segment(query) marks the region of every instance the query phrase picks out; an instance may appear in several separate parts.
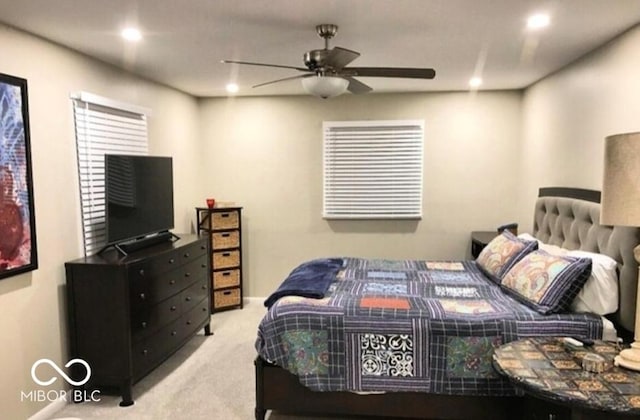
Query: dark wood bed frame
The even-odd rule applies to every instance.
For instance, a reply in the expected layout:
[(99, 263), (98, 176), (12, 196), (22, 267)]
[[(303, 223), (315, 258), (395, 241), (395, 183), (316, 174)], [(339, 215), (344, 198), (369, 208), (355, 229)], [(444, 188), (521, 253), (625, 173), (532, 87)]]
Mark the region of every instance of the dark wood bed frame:
[(353, 416), (375, 416), (418, 419), (470, 419), (515, 420), (514, 413), (522, 411), (518, 406), (523, 404), (523, 398), (517, 397), (457, 396), (402, 392), (390, 392), (382, 394), (359, 394), (348, 392), (315, 392), (301, 385), (297, 377), (285, 370), (269, 363), (258, 356), (255, 361), (256, 373), (256, 401), (255, 416), (256, 420), (264, 420), (267, 409), (281, 411), (286, 413), (335, 415), (339, 414)]
[[(281, 368), (257, 357), (255, 361), (256, 383), (256, 399), (255, 416), (256, 420), (264, 420), (267, 410), (275, 410), (287, 413), (310, 415), (320, 415), (378, 416), (396, 418), (429, 419), (497, 419), (513, 420), (522, 417), (527, 407), (532, 408), (531, 401), (524, 397), (456, 396), (421, 393), (399, 392), (389, 392), (381, 394), (359, 394), (348, 392), (318, 392), (312, 391), (301, 384), (296, 376)], [(599, 191), (564, 188), (541, 188), (538, 196), (559, 196), (597, 202), (601, 201)]]

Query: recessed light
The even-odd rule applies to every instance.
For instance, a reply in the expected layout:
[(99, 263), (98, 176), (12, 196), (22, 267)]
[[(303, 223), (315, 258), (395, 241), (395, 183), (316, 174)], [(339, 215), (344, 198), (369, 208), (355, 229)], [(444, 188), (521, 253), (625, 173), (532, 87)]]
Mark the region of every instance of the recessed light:
[(550, 24), (550, 18), (548, 14), (538, 13), (540, 14), (535, 14), (530, 16), (527, 20), (527, 28), (533, 30), (540, 29), (546, 27)]
[(228, 83), (226, 86), (226, 91), (229, 93), (234, 93), (238, 92), (239, 88), (239, 87), (237, 84), (233, 83)]
[(135, 42), (139, 41), (143, 38), (142, 37), (141, 31), (135, 28), (126, 28), (122, 30), (121, 35), (124, 39), (128, 41)]
[(472, 77), (469, 81), (469, 86), (473, 88), (475, 88), (481, 86), (483, 82), (481, 77)]

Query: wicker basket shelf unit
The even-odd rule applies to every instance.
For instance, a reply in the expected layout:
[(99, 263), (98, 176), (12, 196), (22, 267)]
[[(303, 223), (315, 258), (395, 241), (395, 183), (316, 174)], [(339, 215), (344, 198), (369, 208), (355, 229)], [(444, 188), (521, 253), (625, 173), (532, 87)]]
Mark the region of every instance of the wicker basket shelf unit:
[(241, 207), (196, 207), (198, 234), (210, 237), (209, 241), (211, 265), (211, 288), (212, 292), (211, 309), (212, 313), (224, 310), (242, 308), (243, 304), (242, 269), (242, 246)]

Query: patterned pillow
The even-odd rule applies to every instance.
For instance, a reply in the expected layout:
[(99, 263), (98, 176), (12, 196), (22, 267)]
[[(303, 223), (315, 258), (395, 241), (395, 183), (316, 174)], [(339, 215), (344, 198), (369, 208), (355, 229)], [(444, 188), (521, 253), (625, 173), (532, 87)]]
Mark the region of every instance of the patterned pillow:
[(567, 309), (584, 285), (591, 272), (592, 262), (590, 258), (579, 258), (567, 256), (553, 255), (541, 250), (537, 250), (525, 256), (508, 271), (502, 281), (501, 286), (510, 294), (533, 309), (542, 314), (557, 313)]
[(505, 273), (517, 262), (524, 256), (538, 248), (538, 243), (535, 241), (528, 241), (518, 238), (506, 229), (491, 241), (486, 246), (477, 257), (476, 262), (479, 268), (495, 282), (500, 284)]

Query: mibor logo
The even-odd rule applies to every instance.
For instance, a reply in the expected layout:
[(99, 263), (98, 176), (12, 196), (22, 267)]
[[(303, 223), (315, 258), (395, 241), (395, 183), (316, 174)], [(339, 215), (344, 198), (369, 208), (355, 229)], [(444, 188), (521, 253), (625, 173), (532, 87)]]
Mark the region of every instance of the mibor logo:
[(79, 381), (75, 381), (68, 376), (58, 365), (49, 359), (44, 358), (38, 360), (32, 365), (31, 372), (32, 379), (39, 385), (43, 386), (47, 386), (55, 382), (58, 378), (56, 375), (46, 380), (42, 380), (36, 375), (36, 371), (39, 366), (43, 364), (46, 364), (50, 366), (69, 384), (75, 386), (81, 386), (88, 382), (91, 375), (91, 368), (87, 362), (79, 358), (73, 359), (67, 362), (64, 366), (66, 369), (75, 364), (81, 364), (86, 370), (86, 377)]
[[(64, 369), (77, 364), (82, 365), (86, 371), (86, 375), (82, 380), (76, 381), (69, 377), (62, 368), (50, 359), (44, 358), (36, 361), (31, 368), (31, 376), (34, 382), (41, 386), (48, 386), (52, 384), (61, 376), (66, 382), (74, 387), (80, 387), (88, 382), (91, 376), (91, 369), (88, 363), (84, 360), (77, 358), (69, 361), (64, 365)], [(78, 388), (70, 390), (48, 390), (38, 389), (24, 390), (20, 391), (20, 401), (44, 402), (48, 401), (51, 402), (59, 400), (77, 402), (100, 401), (100, 390), (87, 390)], [(51, 376), (50, 368), (41, 367), (41, 365), (47, 365), (56, 372)]]

